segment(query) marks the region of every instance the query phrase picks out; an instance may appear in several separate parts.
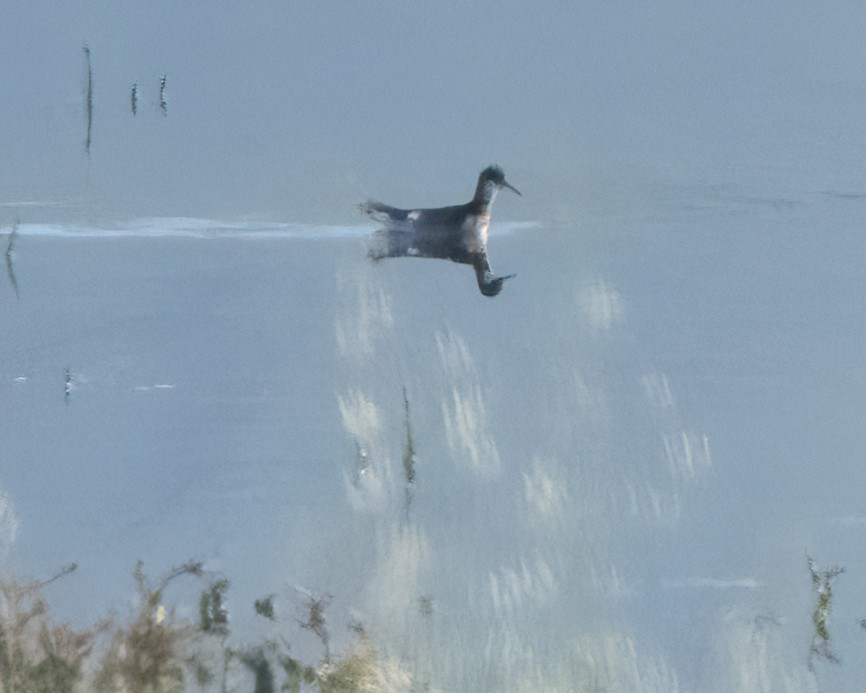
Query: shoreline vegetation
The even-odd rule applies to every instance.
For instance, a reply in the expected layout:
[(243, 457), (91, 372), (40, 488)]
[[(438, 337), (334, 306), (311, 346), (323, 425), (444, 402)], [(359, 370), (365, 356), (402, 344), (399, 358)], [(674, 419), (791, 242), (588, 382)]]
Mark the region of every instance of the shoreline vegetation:
[[(53, 621), (44, 591), (49, 585), (68, 578), (78, 567), (71, 563), (46, 580), (23, 580), (8, 574), (0, 575), (0, 693), (81, 693), (149, 693), (202, 691), (271, 693), (313, 691), (324, 693), (382, 692), (404, 690), (435, 692), (428, 682), (418, 682), (393, 659), (382, 659), (361, 622), (346, 624), (347, 643), (334, 656), (327, 613), (333, 595), (304, 592), (301, 601), (289, 600), (296, 614), (285, 617), (272, 594), (255, 600), (252, 607), (258, 617), (268, 622), (270, 635), (251, 645), (234, 641), (226, 599), (230, 584), (227, 578), (209, 573), (201, 562), (188, 562), (172, 569), (156, 580), (148, 577), (140, 560), (133, 571), (136, 598), (129, 614), (104, 616), (88, 627), (79, 629)], [(809, 557), (807, 563), (816, 598), (808, 664), (814, 675), (816, 661), (839, 665), (840, 658), (832, 651), (829, 627), (832, 597), (831, 583), (845, 571), (840, 566), (820, 567)], [(181, 579), (191, 579), (204, 585), (198, 596), (197, 619), (179, 617), (168, 592)], [(291, 654), (290, 630), (297, 635), (307, 630), (317, 637), (319, 655), (311, 663)], [(422, 605), (421, 614), (428, 618), (431, 612)], [(187, 603), (184, 613), (197, 612)]]
[[(137, 606), (124, 616), (105, 616), (89, 627), (81, 629), (53, 621), (43, 588), (67, 577), (78, 568), (74, 563), (47, 580), (23, 580), (7, 575), (0, 576), (0, 693), (27, 693), (41, 691), (56, 693), (100, 692), (160, 693), (164, 691), (251, 691), (262, 693), (316, 691), (323, 693), (401, 690), (413, 684), (410, 677), (393, 662), (381, 660), (362, 624), (354, 622), (347, 627), (349, 643), (337, 657), (331, 654), (326, 613), (331, 597), (310, 595), (299, 605), (303, 617), (281, 619), (272, 595), (254, 601), (255, 614), (270, 622), (276, 635), (253, 645), (239, 645), (231, 638), (230, 617), (225, 601), (230, 584), (226, 578), (209, 575), (201, 562), (189, 562), (172, 569), (156, 581), (147, 576), (140, 561), (133, 572)], [(178, 617), (167, 592), (182, 578), (205, 582), (199, 598), (197, 622)], [(309, 663), (292, 656), (286, 632), (292, 625), (313, 632), (321, 644), (318, 660)]]

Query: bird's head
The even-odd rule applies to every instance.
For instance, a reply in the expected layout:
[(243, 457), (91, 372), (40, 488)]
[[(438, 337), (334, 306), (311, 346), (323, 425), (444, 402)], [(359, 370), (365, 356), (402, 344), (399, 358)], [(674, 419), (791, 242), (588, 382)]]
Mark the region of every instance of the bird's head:
[(479, 184), (483, 185), (489, 182), (495, 185), (497, 189), (506, 188), (522, 196), (520, 192), (506, 181), (502, 168), (497, 165), (490, 165), (481, 172), (479, 179)]
[(504, 281), (517, 276), (514, 274), (506, 275), (497, 277), (490, 272), (485, 272), (482, 281), (479, 281), (479, 287), (482, 294), (489, 297), (493, 297), (497, 295), (501, 292)]

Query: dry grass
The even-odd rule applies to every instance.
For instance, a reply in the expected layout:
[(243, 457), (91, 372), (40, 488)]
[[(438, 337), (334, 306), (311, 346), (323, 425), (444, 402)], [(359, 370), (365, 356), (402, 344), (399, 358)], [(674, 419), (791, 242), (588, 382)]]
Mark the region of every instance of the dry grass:
[(230, 584), (224, 577), (210, 581), (200, 594), (198, 624), (177, 617), (174, 607), (168, 606), (171, 586), (181, 578), (207, 579), (202, 564), (190, 562), (173, 569), (155, 583), (148, 578), (140, 562), (134, 572), (136, 607), (124, 618), (104, 618), (92, 627), (77, 630), (68, 624), (53, 623), (44, 592), (45, 586), (74, 572), (74, 564), (47, 581), (22, 581), (10, 576), (0, 577), (0, 693), (164, 693), (194, 690), (264, 693), (314, 691), (333, 693), (410, 690), (411, 678), (394, 662), (381, 663), (371, 642), (361, 625), (352, 626), (353, 636), (344, 655), (331, 657), (326, 613), (331, 596), (311, 597), (304, 605), (305, 619), (280, 619), (272, 595), (255, 601), (254, 612), (275, 624), (311, 630), (321, 642), (322, 655), (318, 662), (306, 663), (291, 656), (289, 641), (282, 635), (250, 647), (230, 643), (230, 621), (224, 598)]
[(74, 564), (48, 581), (20, 581), (14, 577), (0, 580), (0, 690), (4, 693), (22, 692), (33, 693), (58, 693), (75, 691), (82, 678), (85, 661), (92, 653), (96, 637), (103, 626), (77, 631), (65, 624), (52, 624), (49, 617), (49, 609), (42, 592), (45, 585), (73, 571)]

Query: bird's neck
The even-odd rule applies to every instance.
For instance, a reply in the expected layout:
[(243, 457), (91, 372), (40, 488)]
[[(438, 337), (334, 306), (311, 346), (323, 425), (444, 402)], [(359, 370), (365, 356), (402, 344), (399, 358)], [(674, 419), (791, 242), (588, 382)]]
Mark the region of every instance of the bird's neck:
[(479, 180), (472, 203), (473, 208), (476, 213), (484, 213), (488, 212), (494, 201), (498, 190), (496, 184), (491, 181)]
[(491, 267), (487, 258), (486, 253), (482, 252), (476, 256), (473, 263), (479, 287), (488, 285), (494, 277)]

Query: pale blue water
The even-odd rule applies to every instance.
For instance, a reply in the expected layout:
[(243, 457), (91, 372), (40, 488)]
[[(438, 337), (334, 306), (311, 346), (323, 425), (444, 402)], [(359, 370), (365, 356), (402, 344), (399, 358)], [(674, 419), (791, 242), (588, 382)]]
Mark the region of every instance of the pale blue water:
[[(252, 602), (272, 593), (294, 653), (309, 661), (322, 654), (315, 638), (296, 624), (308, 595), (334, 595), (327, 612), (335, 651), (352, 636), (350, 622), (363, 622), (384, 662), (439, 691), (832, 691), (857, 689), (866, 669), (866, 582), (864, 276), (864, 14), (844, 3), (672, 3), (539, 6), (501, 1), (463, 4), (216, 4), (205, 13), (195, 6), (33, 2), (10, 11), (2, 24), (0, 217), (0, 543), (6, 570), (45, 579), (72, 561), (79, 570), (45, 589), (56, 616), (84, 626), (112, 609), (123, 615), (134, 599), (132, 569), (140, 558), (152, 577), (193, 558), (230, 579), (229, 608), (237, 641), (261, 640)], [(496, 161), (523, 195), (497, 199), (489, 253), (496, 272), (517, 275), (494, 300), (479, 295), (471, 269), (444, 262), (407, 259), (370, 263), (357, 203), (370, 196), (401, 206), (438, 206), (468, 200), (479, 169)], [(847, 569), (835, 581), (829, 643), (840, 663), (809, 660), (816, 605), (806, 558)], [(173, 592), (179, 616), (197, 617), (198, 582)], [(405, 393), (415, 454), (415, 481), (407, 496), (403, 460), (407, 438)], [(86, 151), (85, 41), (93, 70), (91, 147)], [(138, 84), (138, 111), (129, 110), (132, 84)], [(156, 101), (165, 74), (166, 109)]]
[[(807, 192), (792, 199), (754, 201), (708, 188), (703, 199), (632, 211), (625, 218), (577, 217), (573, 223), (495, 224), (490, 245), (495, 269), (519, 274), (495, 300), (479, 295), (470, 269), (447, 262), (411, 259), (371, 262), (364, 255), (369, 229), (154, 218), (106, 227), (19, 225), (13, 254), (18, 300), (4, 277), (0, 388), (7, 565), (43, 577), (74, 561), (80, 570), (50, 588), (57, 615), (84, 624), (109, 608), (124, 609), (131, 596), (130, 571), (139, 558), (155, 574), (193, 558), (229, 577), (234, 633), (254, 639), (252, 600), (272, 593), (290, 614), (308, 591), (335, 595), (329, 612), (335, 635), (352, 619), (362, 621), (385, 656), (440, 690), (567, 689), (593, 685), (619, 690), (811, 690), (818, 682), (854, 680), (865, 665), (859, 619), (866, 617), (859, 543), (864, 527), (859, 456), (865, 436), (859, 423), (866, 381), (861, 344), (861, 198)], [(805, 555), (823, 564), (843, 564), (831, 633), (843, 663), (808, 669), (813, 599)], [(416, 456), (416, 478), (407, 497), (403, 460), (406, 438), (405, 389)], [(316, 652), (311, 636), (295, 628), (296, 646)], [(179, 609), (196, 615), (194, 594)]]

